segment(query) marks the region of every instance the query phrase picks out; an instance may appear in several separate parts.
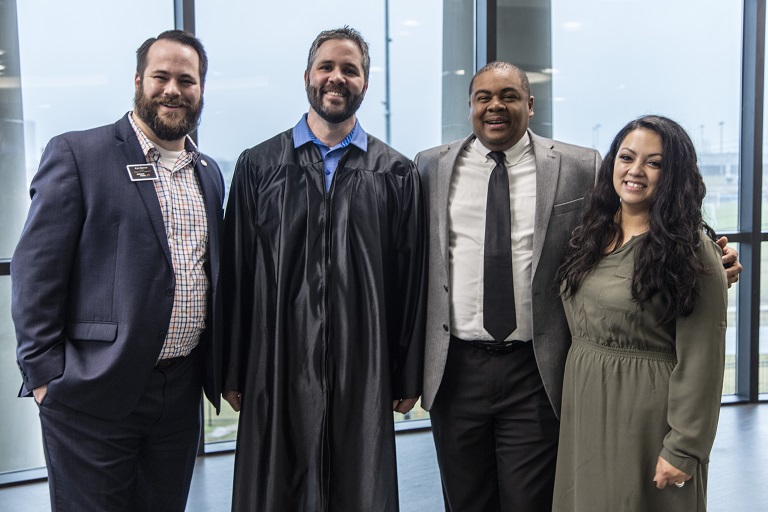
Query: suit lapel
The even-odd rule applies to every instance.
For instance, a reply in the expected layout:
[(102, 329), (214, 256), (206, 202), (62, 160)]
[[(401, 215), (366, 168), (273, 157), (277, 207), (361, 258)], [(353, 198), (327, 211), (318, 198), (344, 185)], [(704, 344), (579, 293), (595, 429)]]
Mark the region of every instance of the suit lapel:
[(218, 236), (219, 230), (217, 225), (219, 217), (218, 214), (222, 207), (222, 196), (218, 189), (216, 181), (219, 179), (218, 172), (206, 160), (202, 155), (198, 160), (195, 166), (195, 170), (201, 190), (206, 209), (206, 214), (208, 226), (208, 237), (209, 256), (212, 271), (211, 282), (216, 283), (218, 279), (218, 251), (219, 243)]
[(555, 199), (560, 170), (560, 155), (554, 151), (554, 145), (553, 141), (539, 137), (529, 131), (533, 144), (536, 172), (536, 205), (533, 244), (532, 279), (535, 274), (540, 260)]
[[(161, 209), (153, 181), (141, 181), (139, 182), (131, 182), (131, 185), (136, 186), (147, 212), (159, 242), (170, 266), (173, 267), (171, 255)], [(116, 123), (116, 136), (118, 140), (116, 147), (121, 154), (126, 164), (145, 164), (146, 160), (139, 143), (127, 117), (128, 114)], [(126, 169), (122, 168), (119, 172), (126, 173)]]
[(438, 172), (436, 178), (436, 199), (438, 219), (438, 228), (439, 242), (443, 258), (443, 264), (448, 265), (449, 258), (448, 254), (449, 248), (449, 200), (452, 175), (459, 155), (468, 142), (475, 138), (471, 135), (463, 140), (445, 148), (444, 152), (439, 155), (438, 168)]

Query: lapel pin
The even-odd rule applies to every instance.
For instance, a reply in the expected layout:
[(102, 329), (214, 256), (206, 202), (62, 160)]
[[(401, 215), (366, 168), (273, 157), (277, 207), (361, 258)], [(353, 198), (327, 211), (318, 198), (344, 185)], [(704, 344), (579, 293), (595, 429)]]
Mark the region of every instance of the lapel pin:
[(208, 164), (207, 163), (204, 159), (201, 159), (201, 164), (205, 167), (207, 167)]

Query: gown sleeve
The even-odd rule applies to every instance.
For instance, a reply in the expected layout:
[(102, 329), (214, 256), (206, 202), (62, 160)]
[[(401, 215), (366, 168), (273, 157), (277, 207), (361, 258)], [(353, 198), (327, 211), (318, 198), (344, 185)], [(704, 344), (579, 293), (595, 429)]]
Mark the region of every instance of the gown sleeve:
[(256, 226), (254, 222), (257, 198), (253, 184), (254, 169), (247, 150), (242, 153), (237, 162), (232, 181), (225, 215), (221, 270), (223, 287), (224, 307), (223, 380), (223, 390), (233, 390), (242, 391), (244, 386), (244, 373), (242, 369), (248, 360), (248, 343), (251, 338), (251, 320), (254, 310), (253, 291), (255, 256)]
[(696, 289), (698, 296), (692, 313), (686, 317), (679, 317), (676, 322), (676, 350), (678, 363), (670, 376), (667, 419), (670, 430), (665, 437), (660, 455), (676, 468), (690, 475), (695, 473), (699, 463), (707, 463), (714, 440), (719, 416), (723, 381), (727, 303), (727, 282), (721, 259), (722, 250), (713, 242), (705, 238), (699, 252), (707, 272), (697, 277)]
[(393, 359), (392, 378), (393, 398), (417, 398), (421, 393), (423, 369), (426, 287), (426, 221), (420, 179), (415, 164), (409, 163), (407, 174), (404, 178), (401, 197), (399, 231), (397, 238), (397, 249), (398, 299), (396, 316), (399, 324), (394, 330), (398, 335), (394, 349), (395, 355)]

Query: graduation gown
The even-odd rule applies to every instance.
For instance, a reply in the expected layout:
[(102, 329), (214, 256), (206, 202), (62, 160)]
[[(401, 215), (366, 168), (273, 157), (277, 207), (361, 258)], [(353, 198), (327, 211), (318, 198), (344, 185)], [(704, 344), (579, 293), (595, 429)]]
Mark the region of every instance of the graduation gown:
[(398, 504), (392, 400), (419, 396), (422, 381), (425, 274), (425, 220), (418, 173), (412, 162), (369, 134), (366, 153), (350, 144), (341, 160), (329, 191), (325, 191), (323, 163), (318, 149), (311, 142), (294, 149), (291, 129), (241, 154), (234, 173), (225, 220), (223, 267), (226, 323), (224, 389), (243, 392), (235, 461), (233, 511), (397, 511)]

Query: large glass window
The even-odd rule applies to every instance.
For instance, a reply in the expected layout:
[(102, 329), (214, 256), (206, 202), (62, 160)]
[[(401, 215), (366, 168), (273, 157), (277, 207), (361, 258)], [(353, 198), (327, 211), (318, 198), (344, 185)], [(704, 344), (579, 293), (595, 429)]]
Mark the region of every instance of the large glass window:
[[(28, 179), (36, 171), (40, 156), (48, 140), (53, 136), (67, 131), (85, 129), (114, 122), (132, 108), (136, 62), (136, 50), (145, 39), (173, 27), (173, 3), (151, 1), (103, 3), (97, 0), (79, 0), (65, 3), (40, 0), (18, 1), (19, 39), (27, 169)], [(131, 30), (116, 30), (115, 22)]]
[(37, 407), (32, 399), (20, 399), (16, 397), (21, 384), (21, 378), (16, 364), (15, 349), (16, 345), (15, 334), (10, 312), (10, 277), (0, 277), (0, 391), (0, 410), (3, 414), (2, 433), (0, 437), (0, 474), (7, 472), (40, 467), (45, 465), (41, 441), (40, 426), (37, 414)]
[(760, 299), (759, 344), (758, 377), (758, 393), (764, 394), (768, 392), (768, 243), (763, 242), (761, 245), (761, 268), (764, 269), (760, 276)]
[[(758, 331), (759, 343), (759, 358), (757, 363), (758, 381), (758, 393), (764, 396), (768, 393), (768, 244), (764, 242), (761, 246), (761, 262), (759, 316), (759, 327)], [(760, 205), (754, 205), (761, 208), (761, 224), (760, 229), (763, 234), (763, 240), (765, 240), (765, 233), (768, 228), (768, 165), (766, 165), (766, 156), (768, 156), (768, 115), (768, 109), (763, 98), (763, 126), (762, 155), (763, 159), (762, 170), (762, 187)], [(764, 21), (768, 22), (768, 14)], [(768, 60), (765, 59), (764, 66)]]
[[(588, 0), (580, 2), (552, 0), (552, 70), (544, 70), (553, 74), (553, 134), (556, 139), (598, 149), (604, 155), (613, 137), (626, 122), (643, 114), (660, 114), (676, 120), (687, 130), (697, 149), (700, 167), (708, 189), (704, 207), (705, 218), (719, 233), (738, 229), (740, 87), (742, 2), (738, 0), (716, 2), (644, 0)], [(728, 355), (730, 362), (735, 359), (735, 314), (731, 314), (728, 329)], [(735, 390), (735, 371), (727, 374), (726, 392)]]
[(25, 175), (23, 127), (22, 118), (18, 40), (15, 2), (0, 2), (0, 178), (2, 182), (0, 189), (0, 259), (10, 259), (24, 221), (28, 199)]
[[(726, 333), (726, 352), (724, 378), (723, 390), (722, 395), (735, 395), (737, 392), (737, 381), (738, 375), (737, 371), (738, 367), (737, 363), (738, 355), (736, 334), (738, 289), (740, 285), (737, 283), (728, 290), (727, 328)], [(738, 252), (740, 244), (731, 244)]]
[[(363, 128), (369, 133), (385, 141), (389, 132), (391, 146), (412, 158), (418, 150), (440, 144), (442, 2), (435, 0), (414, 3), (403, 0), (351, 3), (341, 0), (322, 2), (257, 3), (241, 0), (227, 3), (227, 10), (214, 0), (200, 0), (196, 2), (197, 33), (206, 47), (211, 62), (205, 93), (206, 105), (199, 133), (201, 148), (217, 160), (229, 181), (236, 159), (242, 151), (292, 127), (308, 109), (303, 77), (310, 45), (319, 31), (348, 25), (360, 31), (370, 46), (371, 62), (369, 86), (358, 117)], [(389, 4), (389, 34), (385, 32), (385, 4)], [(387, 40), (390, 53), (388, 64), (386, 58)]]
[[(594, 148), (604, 154), (613, 137), (627, 121), (644, 114), (660, 114), (674, 119), (685, 127), (695, 144), (708, 188), (705, 211), (708, 222), (719, 231), (731, 231), (737, 228), (739, 132), (740, 125), (741, 0), (715, 2), (647, 0), (643, 1), (591, 0), (580, 2), (552, 0), (554, 134), (557, 139)], [(691, 22), (691, 14), (695, 12), (695, 23)]]

